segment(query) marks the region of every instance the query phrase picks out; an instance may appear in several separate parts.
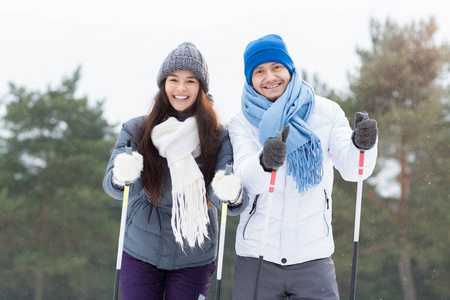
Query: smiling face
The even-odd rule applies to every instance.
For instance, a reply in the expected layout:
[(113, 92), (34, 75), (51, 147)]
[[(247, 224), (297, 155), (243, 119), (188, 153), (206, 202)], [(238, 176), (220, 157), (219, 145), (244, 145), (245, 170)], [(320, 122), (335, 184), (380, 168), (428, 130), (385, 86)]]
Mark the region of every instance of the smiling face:
[(291, 79), (291, 75), (288, 69), (283, 65), (279, 63), (273, 62), (269, 62), (260, 65), (253, 70), (252, 77), (252, 85), (255, 91), (268, 99), (269, 101), (274, 102), (283, 94), (287, 87)]
[(199, 92), (200, 85), (199, 81), (192, 72), (184, 70), (179, 70), (181, 71), (176, 71), (167, 76), (165, 86), (166, 95), (172, 107), (180, 114), (187, 111), (194, 103), (196, 99)]

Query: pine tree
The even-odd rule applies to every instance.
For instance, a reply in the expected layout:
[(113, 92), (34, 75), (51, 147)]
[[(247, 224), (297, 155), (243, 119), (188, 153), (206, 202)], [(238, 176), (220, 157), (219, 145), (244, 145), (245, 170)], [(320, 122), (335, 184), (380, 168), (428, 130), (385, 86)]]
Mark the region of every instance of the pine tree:
[(0, 222), (1, 226), (0, 249), (0, 292), (2, 299), (104, 299), (105, 290), (111, 291), (113, 281), (120, 203), (116, 204), (102, 191), (101, 182), (114, 143), (111, 125), (103, 118), (101, 101), (91, 108), (87, 98), (77, 98), (75, 94), (80, 74), (79, 67), (70, 78), (64, 79), (60, 87), (54, 89), (49, 87), (46, 92), (30, 92), (11, 83), (2, 133), (4, 138), (0, 146)]
[(449, 261), (445, 254), (450, 245), (447, 238), (450, 219), (447, 215), (450, 208), (448, 180), (450, 175), (450, 156), (447, 143), (450, 139), (449, 120), (449, 76), (450, 52), (447, 44), (436, 45), (434, 38), (437, 28), (434, 18), (428, 21), (401, 27), (389, 20), (383, 25), (373, 19), (371, 26), (372, 49), (368, 51), (359, 49), (358, 53), (362, 62), (358, 75), (351, 79), (351, 96), (345, 104), (347, 111), (368, 111), (370, 116), (378, 121), (379, 137), (378, 172), (365, 182), (363, 205), (358, 273), (357, 296), (369, 299), (385, 299), (402, 298), (406, 300), (425, 299), (444, 299), (450, 296), (447, 281), (450, 275)]

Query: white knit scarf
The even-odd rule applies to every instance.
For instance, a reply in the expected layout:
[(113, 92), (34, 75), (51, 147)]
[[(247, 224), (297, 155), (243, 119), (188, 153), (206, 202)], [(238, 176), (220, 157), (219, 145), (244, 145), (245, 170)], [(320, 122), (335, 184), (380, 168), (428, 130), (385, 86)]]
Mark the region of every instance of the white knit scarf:
[(170, 171), (172, 184), (172, 197), (173, 201), (171, 222), (172, 228), (176, 241), (183, 249), (183, 238), (186, 240), (191, 248), (195, 247), (197, 241), (199, 246), (203, 246), (205, 237), (208, 238), (207, 224), (209, 224), (208, 209), (205, 184), (203, 176), (194, 158), (193, 152), (199, 153), (200, 145), (197, 127), (197, 123), (195, 117), (189, 117), (183, 122), (178, 121), (175, 117), (169, 117), (166, 121), (154, 127), (151, 134), (152, 141), (161, 156), (167, 159)]

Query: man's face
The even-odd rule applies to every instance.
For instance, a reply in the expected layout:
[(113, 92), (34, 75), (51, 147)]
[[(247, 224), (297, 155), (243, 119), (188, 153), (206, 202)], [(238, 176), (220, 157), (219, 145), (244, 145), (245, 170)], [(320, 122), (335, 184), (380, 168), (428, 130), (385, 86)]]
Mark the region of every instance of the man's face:
[(274, 102), (283, 94), (287, 87), (291, 79), (291, 75), (288, 69), (283, 65), (279, 63), (273, 62), (269, 62), (260, 65), (253, 70), (252, 77), (252, 85), (256, 92), (267, 98), (269, 101)]

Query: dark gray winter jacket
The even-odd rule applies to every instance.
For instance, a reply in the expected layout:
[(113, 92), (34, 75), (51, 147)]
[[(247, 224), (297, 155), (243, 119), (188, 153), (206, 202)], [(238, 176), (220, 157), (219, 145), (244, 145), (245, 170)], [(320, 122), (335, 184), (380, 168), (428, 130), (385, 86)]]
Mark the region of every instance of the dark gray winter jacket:
[[(165, 191), (162, 201), (162, 207), (154, 206), (144, 189), (140, 178), (130, 186), (130, 190), (124, 244), (124, 251), (136, 258), (162, 269), (170, 270), (204, 265), (214, 261), (218, 242), (217, 207), (221, 208), (221, 202), (213, 193), (211, 186), (208, 187), (210, 198), (213, 204), (208, 211), (210, 221), (208, 225), (208, 234), (211, 239), (206, 239), (202, 248), (198, 247), (192, 249), (185, 243), (184, 250), (177, 244), (171, 227), (172, 203), (171, 182), (169, 169), (166, 163), (165, 168)], [(103, 189), (112, 197), (119, 200), (123, 200), (123, 190), (112, 184), (112, 170), (115, 157), (120, 153), (124, 152), (127, 140), (131, 140), (133, 151), (137, 149), (136, 139), (137, 133), (144, 119), (144, 116), (130, 120), (123, 125), (117, 140), (103, 180)], [(223, 126), (220, 135), (220, 145), (218, 157), (215, 168), (215, 172), (225, 169), (227, 163), (233, 163), (232, 148), (227, 130)], [(247, 198), (244, 194), (243, 204), (237, 208), (228, 210), (228, 215), (238, 215), (246, 205)], [(196, 160), (198, 164), (202, 161), (199, 156)]]

